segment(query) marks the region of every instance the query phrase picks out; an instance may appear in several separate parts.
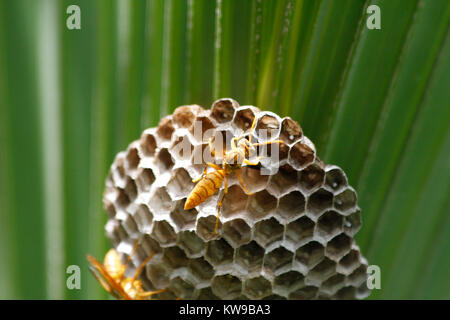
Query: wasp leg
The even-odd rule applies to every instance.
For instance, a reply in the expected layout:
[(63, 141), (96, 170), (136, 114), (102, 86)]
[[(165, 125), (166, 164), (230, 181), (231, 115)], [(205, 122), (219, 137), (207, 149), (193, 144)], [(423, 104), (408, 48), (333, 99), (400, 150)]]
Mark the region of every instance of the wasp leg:
[(207, 165), (208, 166), (213, 168), (217, 170), (222, 170), (222, 168), (215, 164), (211, 163), (208, 162)]
[[(222, 146), (222, 150), (219, 155), (215, 148), (213, 142), (213, 138), (215, 138), (214, 136), (212, 137), (210, 137), (208, 141), (208, 144), (210, 151), (211, 154), (215, 159), (216, 155), (220, 158), (223, 158), (224, 156), (224, 146)], [(225, 147), (226, 149), (226, 144)]]
[(152, 252), (141, 264), (137, 269), (134, 275), (133, 280), (133, 281), (136, 280), (142, 270), (152, 258), (154, 254), (154, 252)]
[(214, 235), (217, 234), (218, 227), (220, 214), (220, 210), (222, 206), (223, 202), (223, 200), (228, 191), (228, 178), (226, 174), (224, 178), (225, 179), (224, 186), (224, 192), (222, 196), (220, 201), (218, 203), (218, 209), (216, 221), (214, 232)]
[(242, 178), (239, 172), (237, 171), (236, 170), (236, 175), (238, 178), (240, 186), (241, 186), (248, 195), (252, 195), (255, 193), (250, 192), (245, 186), (243, 182)]
[(195, 179), (192, 180), (193, 183), (195, 183), (202, 179), (206, 174), (207, 172), (208, 165), (206, 165), (204, 170), (202, 174), (201, 174), (199, 178)]
[(210, 137), (208, 141), (209, 148), (212, 156), (215, 157), (215, 149), (213, 145), (212, 140), (213, 137)]
[(166, 288), (162, 289), (153, 291), (147, 291), (140, 294), (138, 295), (141, 297), (149, 297), (155, 294), (161, 293), (165, 291), (168, 288)]
[[(128, 256), (128, 257), (124, 265), (125, 265), (125, 268), (131, 260), (132, 257), (135, 253), (137, 249), (139, 242), (140, 239), (138, 238), (135, 242), (135, 243), (131, 252)], [(121, 277), (121, 279), (122, 281), (125, 276), (125, 273), (123, 273)]]
[(257, 165), (261, 162), (259, 161), (265, 157), (259, 156), (256, 161), (253, 162), (248, 160), (249, 159), (244, 159), (244, 163), (248, 165)]
[(281, 140), (273, 140), (275, 141), (271, 141), (260, 143), (251, 144), (254, 146), (259, 146), (271, 144), (276, 143), (282, 143), (284, 144), (285, 142)]
[(237, 149), (236, 142), (239, 138), (235, 137), (233, 137), (230, 143), (231, 144), (231, 148), (232, 150), (236, 150)]
[(253, 122), (251, 126), (249, 135), (247, 140), (251, 143), (251, 140), (252, 132), (255, 128), (257, 120), (257, 116), (255, 115)]
[(223, 169), (218, 166), (212, 163), (210, 163), (208, 162), (205, 167), (204, 171), (200, 177), (191, 181), (194, 183), (195, 183), (202, 179), (206, 174), (207, 172), (208, 166), (213, 168), (217, 170), (219, 170)]

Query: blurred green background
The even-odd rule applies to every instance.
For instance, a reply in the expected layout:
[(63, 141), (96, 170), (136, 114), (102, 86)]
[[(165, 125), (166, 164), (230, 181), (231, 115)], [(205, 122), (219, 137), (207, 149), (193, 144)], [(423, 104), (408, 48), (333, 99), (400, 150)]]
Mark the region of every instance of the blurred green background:
[[(105, 177), (114, 155), (178, 105), (196, 103), (208, 108), (218, 97), (231, 97), (243, 104), (251, 104), (298, 120), (325, 162), (339, 165), (347, 173), (350, 183), (358, 192), (364, 223), (356, 239), (369, 263), (381, 266), (381, 290), (374, 290), (371, 299), (450, 299), (450, 40), (449, 36), (450, 2), (446, 0), (277, 0), (248, 1), (230, 0), (0, 0), (0, 299), (79, 299), (106, 298), (105, 293), (87, 271), (86, 252), (101, 259), (109, 246), (103, 229), (106, 218), (101, 202)], [(82, 273), (81, 290), (67, 290), (66, 285), (66, 266), (80, 265)], [(381, 8), (381, 31), (366, 28), (367, 9), (373, 3)], [(77, 4), (81, 10), (81, 30), (67, 30), (67, 6)]]

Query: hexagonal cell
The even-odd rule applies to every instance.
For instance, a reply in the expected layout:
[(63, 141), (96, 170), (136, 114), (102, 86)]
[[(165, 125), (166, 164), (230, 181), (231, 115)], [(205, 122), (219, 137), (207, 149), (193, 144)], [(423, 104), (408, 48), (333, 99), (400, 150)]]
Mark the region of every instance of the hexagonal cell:
[(295, 169), (288, 165), (285, 165), (279, 168), (281, 169), (275, 174), (270, 177), (269, 182), (267, 188), (272, 193), (276, 195), (281, 195), (283, 194), (296, 185), (297, 181), (297, 174)]
[(263, 190), (251, 196), (247, 208), (248, 216), (253, 219), (257, 220), (265, 217), (271, 213), (277, 206), (277, 199), (270, 194), (265, 190)]
[(200, 289), (194, 294), (194, 298), (198, 300), (219, 300), (219, 296), (218, 298), (212, 291), (211, 287), (208, 287)]
[(232, 120), (234, 113), (236, 108), (239, 108), (239, 104), (235, 100), (227, 98), (225, 99), (221, 99), (217, 100), (212, 104), (211, 111), (211, 115), (217, 122), (222, 123), (228, 122)]
[(255, 132), (260, 141), (268, 141), (278, 136), (278, 133), (280, 129), (280, 123), (275, 114), (264, 114), (263, 116), (258, 119), (255, 129)]
[(223, 237), (235, 248), (239, 246), (249, 242), (251, 239), (251, 229), (246, 222), (242, 219), (235, 219), (224, 223), (223, 229)]
[(300, 172), (299, 173), (299, 185), (306, 190), (312, 190), (319, 187), (323, 184), (325, 175), (325, 171), (322, 169), (318, 163), (313, 163)]
[(366, 282), (364, 282), (357, 288), (356, 297), (358, 299), (363, 299), (367, 298), (370, 294), (371, 293), (371, 289), (368, 288)]
[(137, 187), (135, 182), (131, 178), (127, 178), (126, 183), (124, 190), (127, 196), (130, 201), (131, 202), (135, 200), (137, 196)]
[(124, 154), (124, 152), (122, 152), (117, 155), (114, 163), (111, 169), (113, 172), (113, 176), (116, 183), (117, 183), (117, 180), (123, 180), (125, 177), (124, 158), (123, 160)]
[(157, 241), (156, 241), (151, 237), (148, 234), (144, 234), (143, 239), (141, 243), (141, 247), (144, 251), (146, 255), (147, 256), (148, 256), (153, 253), (157, 253), (162, 252), (162, 249)]
[(323, 281), (327, 279), (332, 275), (335, 273), (336, 267), (336, 263), (326, 257), (324, 257), (322, 261), (313, 268), (308, 275), (309, 279), (314, 279), (318, 281)]
[(274, 278), (274, 292), (284, 295), (286, 295), (290, 292), (298, 289), (304, 286), (304, 282), (305, 276), (300, 273), (296, 271), (289, 271)]
[(173, 167), (174, 163), (174, 161), (167, 148), (162, 148), (158, 153), (155, 160), (161, 173), (162, 172), (169, 170)]
[(329, 192), (324, 189), (320, 189), (315, 192), (309, 196), (307, 204), (307, 210), (311, 213), (316, 217), (323, 211), (332, 207), (333, 195), (333, 194)]
[(190, 130), (191, 133), (197, 141), (202, 142), (208, 142), (208, 141), (213, 135), (215, 126), (211, 120), (211, 119), (206, 116), (198, 116), (195, 120), (193, 125)]
[(107, 237), (110, 239), (112, 246), (117, 247), (120, 243), (121, 241), (120, 236), (116, 228), (109, 230), (107, 230)]
[(155, 191), (153, 195), (150, 199), (148, 204), (152, 210), (152, 211), (156, 213), (167, 212), (171, 210), (173, 205), (172, 199), (171, 199), (166, 190), (166, 188), (162, 187), (161, 187), (156, 190)]
[[(288, 158), (289, 154), (290, 148), (287, 144), (281, 143), (277, 143), (275, 144), (271, 144), (268, 146), (271, 146), (267, 149), (268, 157), (270, 157), (271, 162), (272, 161), (277, 161), (278, 158), (280, 161)], [(274, 151), (279, 153), (277, 157), (273, 156), (272, 155)]]
[(314, 161), (315, 155), (314, 150), (312, 149), (307, 145), (299, 141), (291, 148), (290, 153), (290, 162), (293, 167), (298, 169), (302, 168), (306, 166)]
[(126, 214), (126, 216), (122, 224), (124, 228), (127, 232), (127, 234), (132, 235), (138, 232), (138, 227), (135, 221), (131, 215), (130, 214)]
[(334, 204), (335, 208), (341, 211), (345, 211), (350, 209), (354, 207), (355, 206), (357, 201), (357, 197), (355, 191), (351, 189), (347, 189), (335, 196), (334, 200)]
[[(143, 271), (139, 277), (139, 280), (141, 280), (144, 290), (149, 291), (155, 291), (156, 289), (153, 285), (149, 279), (147, 279), (145, 274), (144, 271)], [(155, 295), (151, 297), (154, 298), (158, 299), (160, 298), (156, 295)]]
[(153, 134), (148, 133), (144, 132), (141, 137), (140, 140), (140, 149), (143, 155), (147, 157), (149, 157), (154, 156), (157, 145), (156, 140)]
[(337, 267), (337, 271), (346, 275), (347, 275), (354, 271), (360, 264), (359, 260), (360, 256), (360, 252), (356, 250), (352, 250), (342, 258), (339, 262)]
[(166, 288), (169, 284), (170, 281), (169, 276), (170, 278), (171, 269), (164, 265), (160, 264), (152, 264), (148, 266), (147, 267), (147, 272), (146, 273), (147, 277), (155, 288), (160, 289)]
[(118, 188), (117, 187), (116, 198), (116, 204), (121, 208), (126, 209), (127, 207), (130, 203), (130, 199), (124, 189)]
[(196, 105), (188, 105), (186, 106), (181, 106), (175, 109), (175, 110), (172, 117), (174, 122), (180, 127), (187, 128), (191, 127), (195, 119), (197, 113), (201, 111), (202, 109), (200, 106)]
[(171, 148), (170, 149), (171, 154), (176, 158), (179, 160), (188, 160), (191, 158), (194, 148), (189, 140), (190, 139), (186, 136), (182, 137), (178, 137), (174, 142)]
[(250, 298), (251, 299), (261, 299), (271, 294), (272, 288), (270, 281), (263, 277), (264, 276), (259, 276), (259, 277), (248, 279), (245, 281), (243, 289), (243, 294)]
[(163, 220), (159, 221), (154, 221), (151, 236), (158, 241), (161, 245), (166, 246), (175, 244), (177, 236), (173, 228), (167, 221)]
[(260, 268), (262, 264), (264, 255), (264, 249), (259, 246), (255, 241), (254, 241), (242, 246), (237, 249), (236, 254), (235, 262), (249, 272), (256, 270)]
[(341, 288), (336, 294), (336, 298), (342, 300), (351, 300), (355, 299), (356, 295), (356, 288), (352, 286), (348, 286)]
[(245, 132), (247, 130), (250, 128), (254, 120), (255, 114), (252, 110), (251, 108), (243, 107), (236, 111), (233, 121), (233, 124), (238, 128)]
[(224, 197), (223, 201), (222, 212), (223, 216), (228, 218), (236, 215), (240, 213), (245, 213), (245, 209), (247, 204), (248, 197), (244, 190), (238, 185), (234, 185), (228, 188), (228, 192)]
[(178, 233), (178, 238), (177, 242), (178, 244), (184, 251), (189, 258), (195, 258), (203, 255), (203, 253), (205, 248), (205, 244), (201, 238), (197, 236), (195, 232), (193, 231), (185, 231)]
[(187, 196), (192, 190), (194, 186), (194, 184), (188, 172), (183, 168), (178, 168), (173, 172), (172, 176), (167, 184), (167, 192), (171, 195), (173, 199), (180, 199)]
[(338, 235), (328, 242), (326, 249), (326, 255), (332, 259), (337, 261), (343, 257), (344, 255), (348, 253), (351, 247), (352, 242), (352, 238), (351, 238), (343, 233)]
[(200, 281), (208, 281), (212, 278), (214, 274), (214, 270), (212, 266), (202, 257), (195, 259), (189, 261), (188, 269), (193, 276)]
[(269, 175), (265, 175), (261, 174), (261, 170), (257, 168), (245, 166), (240, 169), (240, 173), (242, 178), (244, 182), (245, 187), (251, 192), (253, 193), (261, 190), (266, 188), (269, 179)]
[(116, 232), (121, 242), (127, 242), (130, 236), (127, 232), (122, 225), (122, 224), (119, 223), (116, 228)]
[(339, 168), (335, 166), (327, 166), (326, 171), (325, 182), (326, 184), (331, 190), (336, 191), (347, 185), (347, 179), (344, 172)]
[(350, 214), (344, 218), (344, 231), (348, 234), (353, 237), (359, 230), (360, 229), (362, 224), (360, 211), (358, 208), (356, 211)]
[(258, 222), (254, 228), (254, 240), (258, 242), (261, 246), (266, 247), (271, 244), (277, 241), (281, 241), (283, 238), (284, 227), (274, 218), (272, 218)]
[(324, 291), (329, 294), (332, 295), (341, 288), (345, 285), (345, 276), (341, 274), (335, 274), (335, 275), (329, 278), (324, 282), (322, 283), (321, 290)]
[(184, 210), (184, 206), (186, 199), (182, 199), (184, 200), (177, 201), (174, 210), (170, 212), (170, 217), (180, 230), (186, 230), (194, 228), (198, 212), (196, 209)]
[(324, 247), (319, 243), (315, 241), (312, 241), (299, 248), (296, 252), (295, 260), (306, 266), (310, 268), (317, 264), (323, 259), (324, 255)]
[(173, 278), (170, 282), (170, 287), (172, 291), (177, 297), (177, 298), (184, 299), (191, 299), (193, 295), (194, 291), (194, 285), (190, 283), (178, 276), (178, 277)]
[(218, 222), (217, 233), (214, 233), (216, 223), (217, 219), (215, 215), (211, 215), (206, 217), (202, 217), (197, 220), (196, 231), (197, 233), (203, 240), (208, 241), (213, 239), (218, 238), (222, 231), (222, 224), (220, 220)]
[(287, 221), (294, 219), (304, 213), (305, 209), (305, 198), (300, 191), (293, 191), (288, 194), (280, 198), (278, 207), (276, 211), (277, 215), (278, 215)]
[(136, 183), (139, 192), (147, 192), (150, 190), (151, 186), (155, 180), (155, 176), (152, 170), (147, 168), (143, 169), (142, 168), (140, 172), (137, 176)]
[(153, 215), (147, 206), (143, 204), (140, 204), (136, 209), (133, 214), (134, 218), (136, 221), (139, 227), (141, 232), (145, 232), (150, 229), (153, 219)]
[(314, 286), (307, 286), (293, 292), (289, 295), (289, 299), (296, 300), (309, 300), (313, 299), (317, 296), (318, 292), (318, 288)]
[(104, 200), (104, 207), (107, 213), (109, 218), (114, 218), (116, 214), (116, 210), (114, 204), (111, 202), (107, 200)]
[(307, 241), (313, 237), (314, 231), (314, 226), (315, 226), (314, 222), (307, 217), (304, 216), (290, 223), (286, 227), (286, 238), (289, 239), (296, 244)]
[(127, 154), (125, 158), (125, 167), (130, 171), (136, 170), (139, 164), (140, 160), (140, 158), (138, 154), (138, 150), (135, 148), (130, 148), (127, 152)]
[(334, 211), (327, 211), (319, 218), (317, 224), (316, 231), (318, 235), (327, 239), (330, 239), (334, 236), (338, 234), (342, 231), (343, 223), (343, 216)]
[(348, 283), (349, 283), (355, 286), (359, 286), (364, 282), (367, 280), (367, 266), (365, 265), (360, 265), (357, 269), (352, 272), (348, 277)]
[(213, 265), (216, 266), (232, 263), (233, 259), (234, 250), (223, 238), (218, 240), (214, 240), (207, 243), (206, 246), (205, 259)]
[(299, 124), (295, 121), (287, 117), (283, 119), (282, 124), (280, 135), (280, 139), (290, 144), (299, 139), (300, 139), (303, 134), (302, 130)]
[(163, 256), (162, 261), (167, 265), (173, 269), (182, 268), (182, 267), (186, 267), (188, 263), (188, 259), (185, 254), (183, 250), (176, 246), (172, 246), (174, 247), (169, 247), (164, 249), (163, 252)]
[(213, 293), (222, 299), (233, 299), (239, 297), (241, 294), (242, 288), (242, 284), (239, 278), (231, 275), (220, 275), (222, 276), (217, 276), (212, 280), (211, 287)]
[(292, 266), (293, 253), (283, 247), (278, 247), (265, 255), (264, 260), (264, 267), (268, 269), (275, 274), (279, 274), (280, 272), (284, 271)]
[(172, 121), (173, 120), (169, 117), (163, 117), (165, 118), (161, 119), (158, 125), (157, 130), (157, 134), (164, 140), (171, 140), (172, 134), (174, 131), (174, 127)]

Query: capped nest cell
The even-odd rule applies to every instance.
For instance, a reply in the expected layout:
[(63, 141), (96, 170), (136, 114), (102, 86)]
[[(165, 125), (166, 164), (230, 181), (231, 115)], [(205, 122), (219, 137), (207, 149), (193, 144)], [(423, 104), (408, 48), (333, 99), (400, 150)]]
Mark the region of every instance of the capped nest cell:
[[(157, 127), (146, 129), (138, 140), (132, 142), (126, 150), (117, 154), (107, 179), (103, 200), (109, 219), (106, 227), (107, 235), (124, 261), (130, 253), (129, 249), (139, 238), (138, 253), (131, 260), (129, 269), (134, 269), (150, 254), (155, 253), (140, 275), (146, 291), (167, 288), (158, 298), (167, 299), (363, 299), (371, 293), (366, 285), (368, 265), (353, 237), (361, 226), (361, 217), (355, 190), (349, 186), (344, 172), (338, 166), (325, 164), (317, 157), (314, 144), (304, 135), (299, 124), (288, 117), (282, 118), (271, 112), (261, 111), (253, 106), (241, 106), (233, 99), (221, 99), (213, 103), (211, 110), (206, 110), (197, 105), (180, 106), (173, 114), (162, 119)], [(224, 185), (204, 202), (189, 210), (184, 210), (185, 201), (196, 184), (191, 182), (202, 174), (206, 162), (222, 165), (222, 152), (230, 149), (232, 138), (242, 135), (246, 137), (251, 134), (251, 143), (262, 143), (280, 139), (284, 142), (257, 146), (257, 152), (264, 155), (258, 165), (244, 165), (239, 169), (245, 185), (253, 194), (249, 195), (242, 187), (234, 172), (229, 177), (228, 193), (224, 196)], [(214, 233), (218, 200), (223, 197), (223, 201), (217, 233)], [(209, 141), (214, 141), (216, 155), (212, 157)], [(221, 142), (222, 148), (216, 148), (216, 142)], [(250, 131), (256, 116), (254, 130)]]

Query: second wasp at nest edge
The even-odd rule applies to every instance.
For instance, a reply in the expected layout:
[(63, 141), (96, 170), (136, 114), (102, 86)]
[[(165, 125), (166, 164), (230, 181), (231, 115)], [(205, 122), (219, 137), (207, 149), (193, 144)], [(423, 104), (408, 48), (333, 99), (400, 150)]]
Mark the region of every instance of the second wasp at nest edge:
[(125, 263), (121, 262), (118, 252), (114, 249), (110, 249), (105, 256), (103, 265), (91, 255), (87, 255), (87, 259), (91, 265), (90, 270), (94, 276), (105, 290), (115, 298), (119, 300), (144, 300), (151, 299), (155, 294), (162, 293), (165, 289), (153, 291), (145, 291), (141, 281), (137, 279), (140, 273), (153, 256), (153, 253), (148, 256), (140, 265), (137, 269), (133, 277), (126, 277), (125, 274), (127, 265), (131, 260), (132, 255), (135, 253), (139, 243), (139, 239), (136, 241), (132, 251)]

